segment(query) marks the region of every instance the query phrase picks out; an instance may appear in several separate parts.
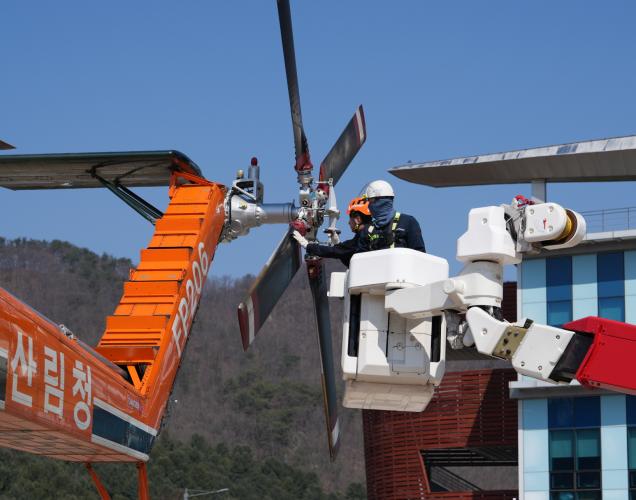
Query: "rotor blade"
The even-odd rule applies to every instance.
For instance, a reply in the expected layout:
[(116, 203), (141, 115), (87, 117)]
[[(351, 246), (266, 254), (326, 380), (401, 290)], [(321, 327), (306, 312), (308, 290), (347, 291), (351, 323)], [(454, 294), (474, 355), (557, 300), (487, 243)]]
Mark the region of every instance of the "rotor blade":
[(357, 109), (354, 115), (343, 131), (338, 139), (321, 164), (319, 179), (325, 181), (332, 177), (334, 186), (335, 185), (366, 140), (366, 128), (363, 109), (361, 104)]
[(286, 75), (290, 104), (295, 147), (296, 167), (297, 170), (309, 162), (309, 152), (307, 140), (304, 131), (302, 119), (298, 79), (297, 74), (290, 6), (288, 0), (278, 0), (277, 4), (278, 8), (279, 20), (284, 56)]
[(0, 141), (0, 150), (4, 150), (15, 149), (15, 147), (1, 140)]
[(248, 348), (296, 273), (301, 263), (300, 247), (297, 242), (290, 237), (291, 229), (286, 234), (259, 274), (251, 288), (245, 301), (238, 305), (238, 318), (244, 351)]
[(307, 260), (307, 267), (311, 291), (314, 302), (317, 326), (321, 364), (322, 385), (324, 409), (327, 427), (328, 441), (331, 460), (335, 460), (339, 445), (339, 436), (340, 428), (338, 416), (336, 381), (334, 369), (331, 327), (324, 264), (321, 259)]

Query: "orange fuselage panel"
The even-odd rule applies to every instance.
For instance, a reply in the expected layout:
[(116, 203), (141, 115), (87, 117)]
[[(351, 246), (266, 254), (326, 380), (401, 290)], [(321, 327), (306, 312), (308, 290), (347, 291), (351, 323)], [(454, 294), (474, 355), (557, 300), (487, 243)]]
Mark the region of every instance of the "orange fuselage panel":
[(0, 445), (61, 459), (77, 461), (145, 461), (159, 429), (204, 285), (224, 223), (224, 187), (200, 179), (191, 184), (170, 187), (171, 200), (164, 216), (158, 220), (149, 248), (142, 250), (139, 266), (132, 270), (120, 302), (113, 315), (107, 318), (105, 331), (96, 349), (92, 350), (4, 290), (0, 288)]

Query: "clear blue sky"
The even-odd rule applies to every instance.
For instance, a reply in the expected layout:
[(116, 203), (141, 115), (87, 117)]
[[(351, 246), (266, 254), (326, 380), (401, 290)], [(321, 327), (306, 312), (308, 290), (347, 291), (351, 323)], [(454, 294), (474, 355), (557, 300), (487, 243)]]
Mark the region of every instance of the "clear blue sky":
[[(419, 217), (429, 251), (454, 261), (455, 240), (464, 230), (470, 207), (508, 202), (518, 192), (529, 194), (528, 185), (435, 190), (390, 178), (385, 169), (399, 164), (636, 133), (635, 4), (631, 2), (541, 1), (394, 2), (334, 1), (291, 1), (305, 127), (315, 164), (319, 163), (360, 102), (365, 106), (369, 140), (339, 184), (338, 195), (343, 203), (369, 180), (382, 177), (394, 183), (399, 210)], [(10, 0), (3, 2), (0, 24), (2, 55), (0, 137), (27, 153), (178, 149), (190, 156), (211, 180), (230, 183), (237, 168), (245, 168), (253, 154), (260, 158), (267, 202), (291, 201), (296, 195), (292, 134), (275, 0), (111, 2)], [(13, 193), (0, 191), (1, 236), (66, 240), (95, 251), (137, 259), (153, 228), (110, 194), (100, 190)], [(255, 229), (250, 236), (219, 249), (213, 270), (215, 275), (257, 273), (283, 233), (282, 226)], [(609, 185), (550, 185), (548, 197), (580, 210), (636, 205), (632, 183)], [(166, 189), (156, 189), (143, 192), (161, 208), (167, 203)]]

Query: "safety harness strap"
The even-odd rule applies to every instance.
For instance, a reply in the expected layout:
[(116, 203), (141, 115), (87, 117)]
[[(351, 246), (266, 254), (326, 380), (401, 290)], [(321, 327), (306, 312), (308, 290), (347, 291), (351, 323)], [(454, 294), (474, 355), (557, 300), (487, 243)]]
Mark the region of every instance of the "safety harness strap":
[[(373, 246), (378, 243), (378, 240), (383, 237), (382, 231), (379, 233), (375, 232), (375, 227), (372, 223), (367, 230), (369, 234), (369, 240), (371, 244), (373, 250)], [(392, 237), (391, 239), (391, 243), (388, 248), (395, 248), (395, 235), (401, 214), (398, 212), (396, 212), (392, 221), (391, 230)]]
[(395, 234), (399, 220), (400, 216), (400, 212), (396, 212), (394, 217), (393, 220), (391, 229), (393, 234), (392, 242), (390, 246), (390, 248), (395, 248)]

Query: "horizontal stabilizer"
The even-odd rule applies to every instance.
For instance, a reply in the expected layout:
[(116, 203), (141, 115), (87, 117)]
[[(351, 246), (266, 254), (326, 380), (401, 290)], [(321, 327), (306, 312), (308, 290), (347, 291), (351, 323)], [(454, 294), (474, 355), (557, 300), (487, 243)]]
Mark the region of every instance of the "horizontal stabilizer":
[(172, 172), (176, 171), (202, 176), (199, 167), (185, 155), (177, 151), (130, 152), (46, 154), (30, 155), (0, 155), (0, 186), (14, 190), (31, 189), (59, 189), (104, 187), (98, 178), (127, 187), (145, 187), (169, 185)]

